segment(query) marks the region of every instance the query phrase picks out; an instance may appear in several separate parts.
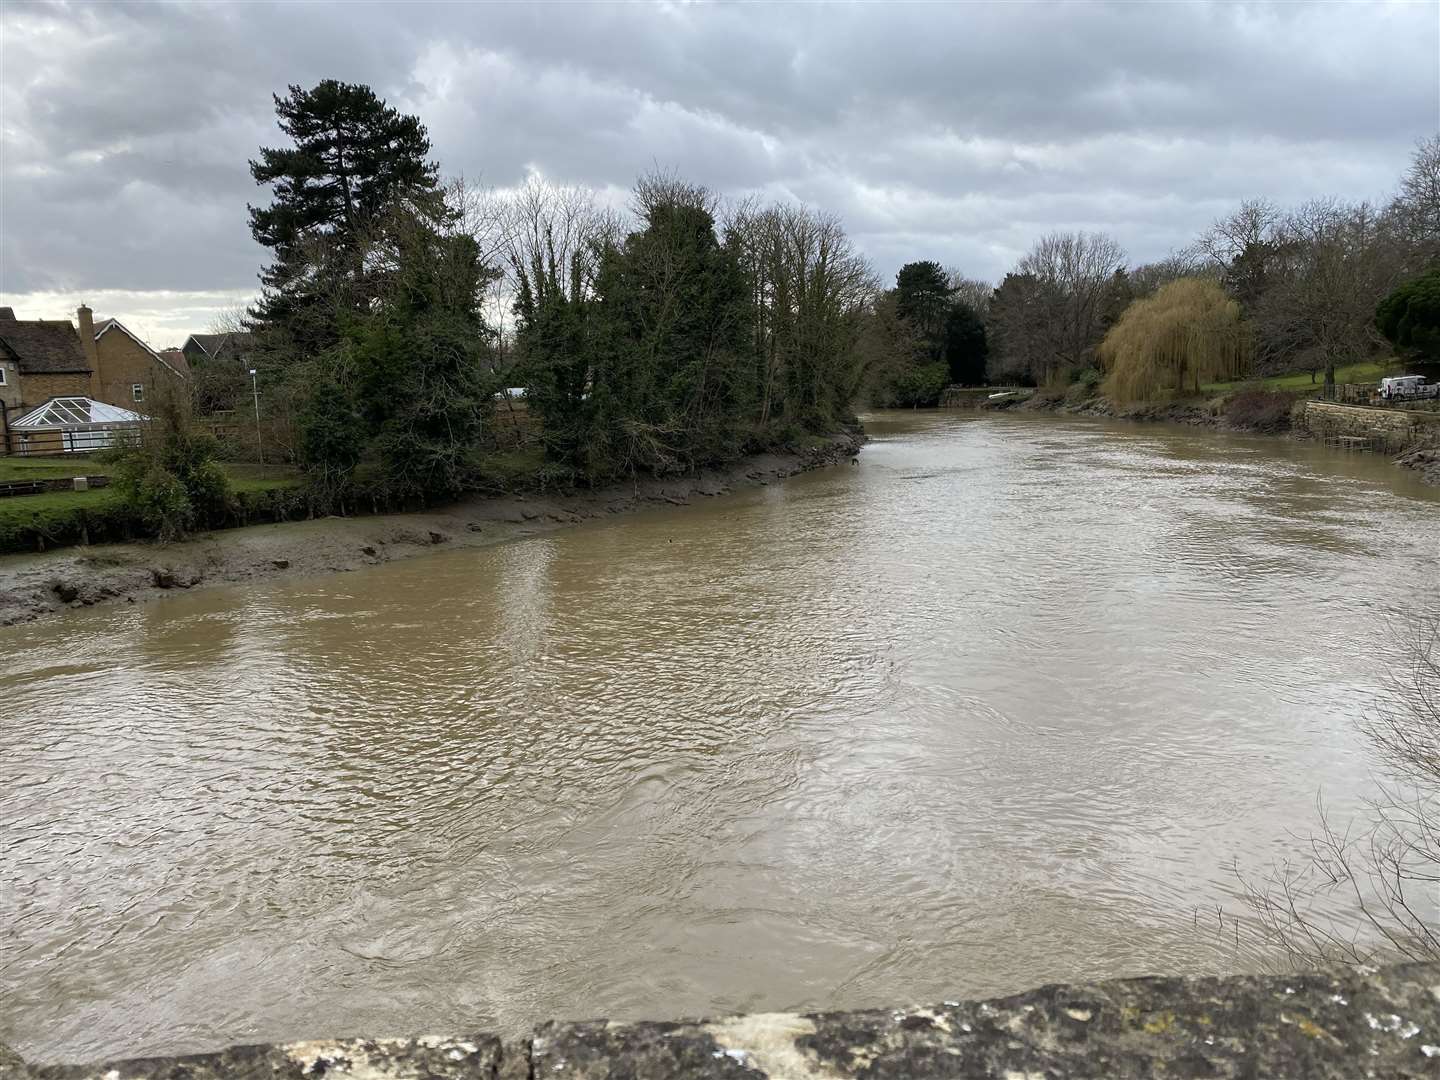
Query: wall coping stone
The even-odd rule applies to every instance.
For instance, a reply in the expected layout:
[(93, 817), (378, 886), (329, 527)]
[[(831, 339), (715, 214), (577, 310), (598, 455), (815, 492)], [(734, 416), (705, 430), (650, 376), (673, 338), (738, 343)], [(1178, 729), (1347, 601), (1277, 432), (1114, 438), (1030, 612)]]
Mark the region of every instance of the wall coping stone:
[(527, 1038), (508, 1040), (486, 1033), (457, 1037), (362, 1038), (240, 1046), (214, 1053), (72, 1065), (33, 1065), (0, 1044), (0, 1080), (400, 1080), (657, 1080), (679, 1076), (703, 1080), (949, 1078), (956, 1080), (1023, 1080), (1286, 1077), (1402, 1080), (1440, 1076), (1440, 963), (1415, 963), (1383, 969), (1349, 969), (1278, 976), (1147, 978), (1051, 986), (988, 1001), (948, 1001), (928, 1007), (801, 1014), (760, 1014), (691, 1022), (552, 1022), (541, 1025)]

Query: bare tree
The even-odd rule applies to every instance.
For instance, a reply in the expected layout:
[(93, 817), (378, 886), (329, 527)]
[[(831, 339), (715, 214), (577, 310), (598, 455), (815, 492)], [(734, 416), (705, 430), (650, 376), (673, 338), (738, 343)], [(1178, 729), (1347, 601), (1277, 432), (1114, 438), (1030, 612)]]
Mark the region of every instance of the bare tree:
[(1054, 349), (1047, 329), (1049, 317), (1060, 301), (1052, 296), (1053, 288), (1031, 274), (1013, 272), (1006, 275), (994, 292), (986, 328), (991, 343), (994, 370), (1003, 376), (1038, 383), (1046, 381), (1054, 367)]
[(1251, 248), (1276, 241), (1285, 216), (1282, 210), (1269, 200), (1258, 198), (1243, 201), (1238, 209), (1227, 217), (1218, 219), (1197, 239), (1190, 253), (1199, 260), (1207, 260), (1219, 270), (1227, 270), (1233, 262)]
[(824, 411), (836, 403), (821, 400), (826, 387), (844, 386), (853, 394), (866, 374), (856, 351), (862, 314), (879, 289), (872, 268), (847, 237), (838, 218), (793, 205), (764, 208), (745, 203), (734, 212), (727, 228), (752, 285), (757, 353), (760, 357), (761, 425), (771, 422), (776, 401), (783, 400), (804, 410)]
[(249, 318), (248, 305), (240, 303), (219, 310), (213, 315), (207, 329), (209, 333), (215, 334), (236, 333), (245, 333), (249, 331)]
[(578, 187), (555, 185), (533, 175), (503, 204), (499, 229), (503, 264), (508, 268), (508, 286), (516, 293), (526, 287), (536, 291), (537, 302), (552, 290), (569, 300), (580, 300), (590, 295), (603, 244), (614, 241), (622, 230), (616, 214), (600, 205), (593, 191)]
[(1440, 258), (1440, 133), (1418, 142), (1409, 168), (1401, 180), (1400, 189), (1390, 207), (1398, 228), (1413, 253), (1412, 268), (1419, 269), (1429, 261)]
[(1373, 323), (1377, 304), (1397, 283), (1403, 271), (1403, 251), (1385, 217), (1368, 203), (1344, 204), (1331, 200), (1316, 200), (1287, 215), (1278, 231), (1277, 247), (1283, 251), (1283, 268), (1273, 273), (1255, 307), (1256, 343), (1261, 360), (1295, 366), (1297, 362), (1324, 372), (1326, 386), (1334, 385), (1336, 366), (1366, 360), (1385, 345)]
[(1153, 295), (1166, 285), (1183, 278), (1205, 278), (1220, 280), (1221, 273), (1213, 262), (1193, 249), (1183, 249), (1153, 262), (1142, 264), (1131, 269), (1128, 274), (1129, 282), (1135, 298), (1140, 299)]
[(952, 296), (964, 303), (984, 322), (987, 318), (995, 286), (990, 282), (966, 277), (958, 269), (946, 268)]
[(998, 347), (998, 369), (1045, 383), (1065, 371), (1082, 368), (1094, 360), (1094, 351), (1104, 334), (1107, 305), (1117, 271), (1123, 269), (1126, 253), (1116, 241), (1106, 235), (1078, 232), (1049, 234), (1036, 243), (995, 291), (989, 314)]
[[(1432, 607), (1429, 614), (1407, 619), (1395, 633), (1394, 665), (1385, 696), (1357, 725), (1378, 750), (1392, 777), (1359, 824), (1338, 825), (1321, 809), (1321, 827), (1299, 859), (1279, 865), (1259, 879), (1239, 875), (1248, 912), (1228, 915), (1237, 937), (1242, 930), (1274, 948), (1286, 966), (1310, 967), (1333, 963), (1365, 964), (1389, 960), (1440, 960), (1440, 608)], [(1337, 904), (1355, 913), (1349, 919), (1332, 914)]]
[(1272, 287), (1284, 278), (1290, 246), (1286, 226), (1286, 213), (1266, 199), (1244, 200), (1238, 209), (1227, 217), (1218, 219), (1181, 255), (1215, 274), (1230, 294), (1249, 312), (1254, 310)]

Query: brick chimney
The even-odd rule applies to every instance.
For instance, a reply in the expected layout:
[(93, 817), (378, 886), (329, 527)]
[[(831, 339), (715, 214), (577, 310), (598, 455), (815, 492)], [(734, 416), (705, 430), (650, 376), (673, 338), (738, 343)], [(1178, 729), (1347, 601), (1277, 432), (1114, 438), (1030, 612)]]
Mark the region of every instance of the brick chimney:
[(90, 367), (90, 386), (89, 395), (92, 399), (99, 400), (101, 391), (100, 368), (93, 324), (93, 315), (91, 309), (82, 303), (77, 310), (77, 317), (81, 345)]

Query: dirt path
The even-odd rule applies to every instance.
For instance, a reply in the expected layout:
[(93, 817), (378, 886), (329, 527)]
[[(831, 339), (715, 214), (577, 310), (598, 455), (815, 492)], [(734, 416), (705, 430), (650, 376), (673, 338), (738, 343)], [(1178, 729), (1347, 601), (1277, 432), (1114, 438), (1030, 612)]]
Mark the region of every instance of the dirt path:
[(122, 544), (62, 549), (43, 554), (0, 557), (0, 626), (30, 621), (74, 608), (103, 604), (144, 602), (181, 590), (346, 571), (445, 548), (485, 546), (548, 531), (586, 520), (667, 503), (679, 505), (849, 460), (859, 451), (864, 436), (834, 435), (826, 445), (802, 452), (766, 454), (748, 458), (725, 470), (564, 495), (475, 498), (425, 512), (282, 523), (215, 532), (179, 544)]

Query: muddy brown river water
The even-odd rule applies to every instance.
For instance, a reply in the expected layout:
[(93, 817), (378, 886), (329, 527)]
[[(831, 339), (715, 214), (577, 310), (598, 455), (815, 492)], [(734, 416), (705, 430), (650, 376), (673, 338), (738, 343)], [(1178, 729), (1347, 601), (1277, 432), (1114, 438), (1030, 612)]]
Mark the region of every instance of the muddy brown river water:
[(1263, 958), (1212, 931), (1215, 905), (1234, 905), (1233, 861), (1260, 870), (1315, 825), (1317, 792), (1342, 815), (1375, 789), (1374, 759), (1350, 725), (1382, 689), (1393, 621), (1440, 587), (1440, 495), (1378, 458), (1265, 439), (1057, 418), (881, 413), (860, 461), (749, 492), (585, 525), (493, 548), (445, 553), (314, 580), (217, 590), (0, 630), (0, 1037), (36, 1061), (182, 1051), (263, 1039), (519, 1028), (550, 1017), (648, 1017), (901, 1003), (1007, 992), (1054, 980), (1245, 969)]

